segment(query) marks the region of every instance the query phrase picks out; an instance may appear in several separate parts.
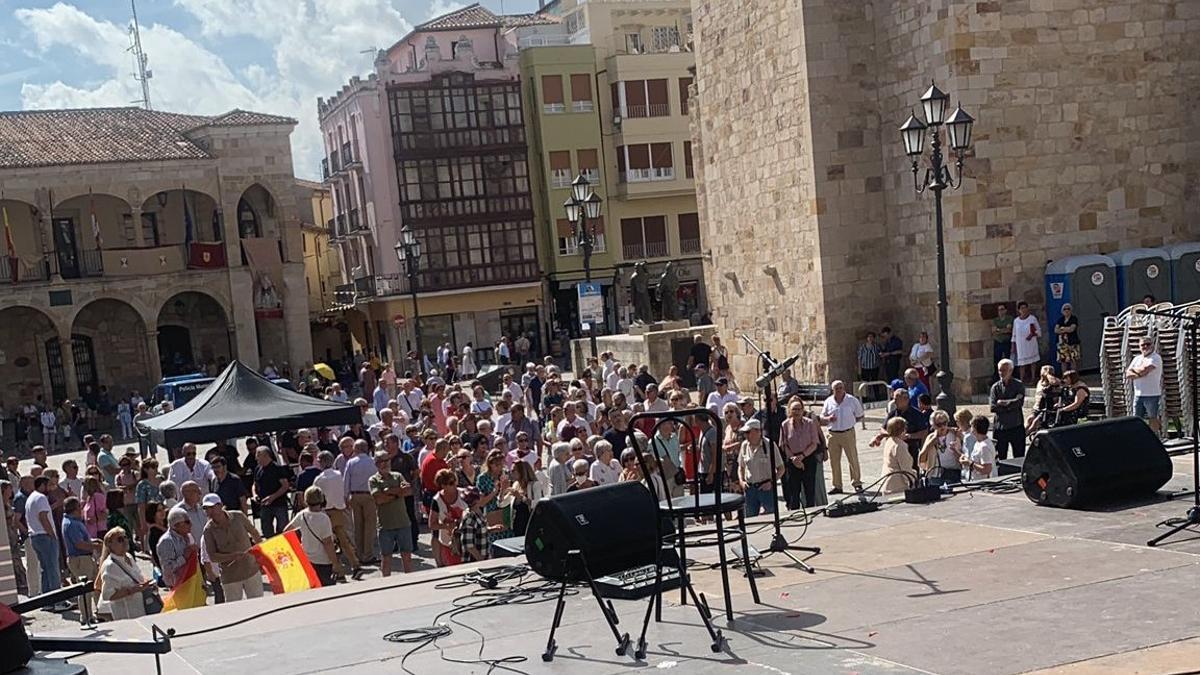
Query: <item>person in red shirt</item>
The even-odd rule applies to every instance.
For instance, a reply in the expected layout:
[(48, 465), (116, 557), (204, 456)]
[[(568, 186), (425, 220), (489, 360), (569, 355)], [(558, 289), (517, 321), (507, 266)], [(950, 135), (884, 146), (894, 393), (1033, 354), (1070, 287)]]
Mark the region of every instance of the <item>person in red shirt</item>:
[(449, 468), (447, 458), (450, 448), (449, 442), (445, 439), (438, 439), (434, 445), (433, 451), (428, 454), (420, 466), (420, 472), (421, 484), (424, 492), (423, 500), (427, 507), (432, 495), (439, 489), (436, 481), (436, 475), (439, 470)]

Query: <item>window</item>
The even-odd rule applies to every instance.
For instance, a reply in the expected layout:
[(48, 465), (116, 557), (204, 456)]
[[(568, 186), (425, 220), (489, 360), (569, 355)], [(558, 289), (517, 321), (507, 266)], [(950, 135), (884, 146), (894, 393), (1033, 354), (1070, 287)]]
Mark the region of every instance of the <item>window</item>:
[[(565, 219), (557, 219), (556, 224), (556, 231), (558, 247), (558, 254), (562, 256), (573, 255), (583, 255), (579, 248), (572, 223)], [(601, 253), (606, 252), (604, 221), (603, 217), (590, 222), (594, 234), (593, 253)]]
[(694, 173), (692, 149), (691, 141), (684, 141), (685, 174), (686, 178), (690, 179), (694, 179)]
[(678, 51), (680, 44), (680, 36), (677, 28), (673, 26), (666, 27), (655, 27), (651, 29), (652, 41), (652, 47), (654, 52)]
[(635, 32), (626, 34), (626, 51), (631, 54), (639, 54), (643, 52), (643, 47), (640, 33)]
[(580, 173), (594, 186), (600, 185), (600, 177), (598, 155), (597, 149), (581, 149), (577, 151), (578, 166)]
[[(624, 97), (624, 103), (621, 116), (628, 118), (655, 117), (669, 116), (670, 112), (668, 93), (668, 79), (655, 79), (653, 80), (632, 80), (619, 83), (623, 89)], [(620, 93), (614, 91), (619, 100)], [(614, 102), (619, 106), (619, 101)]]
[(693, 78), (679, 78), (679, 91), (681, 107), (681, 114), (685, 116), (689, 115), (689, 109), (688, 105), (689, 97), (689, 88), (693, 82)]
[(571, 157), (569, 151), (553, 151), (549, 153), (549, 164), (551, 180), (551, 187), (556, 188), (566, 188), (570, 186), (573, 179), (571, 167)]
[[(160, 245), (156, 212), (142, 212), (141, 217), (143, 247), (155, 247)], [(123, 215), (123, 236), (128, 247), (134, 247), (136, 240), (132, 223), (132, 215), (127, 213)]]
[(590, 112), (594, 110), (591, 86), (591, 76), (586, 74), (571, 74), (570, 78), (572, 105), (573, 112)]
[(563, 83), (561, 75), (544, 75), (542, 78), (543, 100), (543, 109), (546, 114), (564, 113), (566, 109), (564, 101)]
[(670, 180), (675, 179), (671, 143), (654, 143), (618, 146), (618, 169), (624, 182), (640, 182)]
[(256, 213), (249, 203), (243, 198), (239, 200), (237, 208), (237, 219), (240, 236), (243, 238), (252, 237), (262, 237), (260, 222)]
[(565, 17), (566, 31), (568, 35), (573, 35), (586, 27), (586, 12), (581, 9)]
[(621, 220), (621, 228), (623, 257), (630, 260), (651, 257), (663, 257), (668, 256), (666, 230), (666, 216), (647, 216), (639, 218), (627, 218)]
[(699, 219), (697, 213), (680, 213), (678, 217), (680, 252), (685, 254), (690, 253), (696, 254), (701, 252), (701, 245)]

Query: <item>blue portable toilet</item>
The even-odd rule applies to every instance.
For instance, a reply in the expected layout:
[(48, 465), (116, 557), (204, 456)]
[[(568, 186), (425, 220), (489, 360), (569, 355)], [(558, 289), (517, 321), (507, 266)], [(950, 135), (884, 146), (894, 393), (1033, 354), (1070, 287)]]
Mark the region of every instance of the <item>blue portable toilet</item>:
[(1123, 308), (1141, 302), (1146, 295), (1152, 295), (1157, 302), (1169, 301), (1171, 294), (1169, 259), (1167, 251), (1156, 248), (1142, 248), (1115, 252), (1111, 257), (1117, 266), (1118, 304)]
[(1105, 317), (1116, 315), (1119, 311), (1116, 266), (1111, 258), (1101, 255), (1078, 255), (1054, 261), (1047, 265), (1045, 274), (1047, 321), (1041, 333), (1050, 337), (1049, 344), (1052, 362), (1056, 343), (1053, 331), (1054, 324), (1061, 316), (1062, 305), (1070, 303), (1079, 322), (1077, 331), (1081, 342), (1081, 361), (1078, 370), (1093, 370), (1100, 367), (1099, 355)]
[(1172, 302), (1179, 304), (1200, 300), (1200, 242), (1190, 242), (1177, 244), (1167, 247), (1170, 263), (1171, 274)]

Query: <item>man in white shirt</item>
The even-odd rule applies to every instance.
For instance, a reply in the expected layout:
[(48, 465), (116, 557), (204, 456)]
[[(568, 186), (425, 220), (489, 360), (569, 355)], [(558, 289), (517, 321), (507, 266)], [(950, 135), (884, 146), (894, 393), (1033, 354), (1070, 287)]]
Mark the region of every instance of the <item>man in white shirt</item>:
[(358, 575), (361, 571), (354, 544), (350, 536), (350, 524), (344, 475), (334, 468), (335, 460), (333, 453), (323, 450), (318, 456), (318, 462), (323, 472), (314, 479), (314, 486), (320, 488), (325, 497), (325, 513), (329, 516), (336, 538), (354, 573)]
[(372, 425), (368, 428), (368, 432), (373, 442), (378, 443), (380, 439), (381, 432), (386, 429), (398, 437), (403, 438), (403, 432), (406, 425), (395, 422), (395, 415), (390, 408), (384, 408), (380, 413), (380, 421)]
[(1014, 318), (1012, 337), (1012, 355), (1018, 370), (1018, 378), (1026, 382), (1036, 382), (1038, 365), (1040, 361), (1040, 325), (1036, 316), (1031, 313), (1028, 303), (1021, 301), (1018, 305), (1018, 316)]
[(505, 373), (502, 378), (502, 382), (501, 393), (507, 392), (511, 394), (512, 402), (520, 402), (524, 400), (524, 392), (519, 384), (514, 382), (511, 374)]
[(415, 386), (415, 381), (411, 379), (407, 379), (402, 382), (402, 390), (397, 392), (396, 399), (399, 405), (399, 410), (406, 414), (409, 420), (415, 421), (419, 416), (418, 414), (424, 394), (421, 389)]
[(611, 369), (606, 363), (603, 371), (604, 377), (605, 387), (613, 391), (617, 391), (620, 378), (620, 371), (623, 369), (618, 362), (612, 361)]
[(707, 408), (719, 416), (721, 415), (726, 403), (737, 403), (739, 399), (738, 394), (730, 391), (728, 387), (728, 380), (724, 376), (716, 380), (716, 390), (710, 393), (705, 404)]
[[(34, 479), (34, 492), (28, 496), (25, 506), (25, 516), (30, 535), (29, 542), (34, 551), (40, 566), (40, 594), (56, 590), (60, 587), (59, 544), (54, 526), (51, 504), (46, 494), (50, 479), (42, 475)], [(62, 611), (71, 607), (61, 602), (55, 609)]]
[(40, 415), (40, 421), (42, 429), (43, 439), (43, 444), (46, 448), (48, 454), (53, 454), (57, 446), (57, 418), (52, 408), (47, 407)]
[(1162, 393), (1162, 357), (1155, 351), (1153, 341), (1148, 337), (1142, 337), (1139, 343), (1140, 354), (1133, 359), (1125, 374), (1127, 380), (1131, 381), (1134, 389), (1134, 414), (1147, 421), (1150, 427), (1158, 434), (1161, 430), (1160, 405)]
[(206, 460), (197, 457), (197, 449), (194, 443), (184, 443), (182, 450), (183, 456), (171, 463), (169, 471), (168, 479), (178, 486), (182, 486), (186, 482), (191, 481), (200, 486), (202, 495), (210, 490), (215, 477), (210, 465)]
[(862, 491), (861, 471), (857, 453), (855, 425), (864, 418), (865, 412), (861, 402), (855, 397), (847, 393), (844, 383), (839, 380), (831, 383), (832, 395), (825, 400), (821, 416), (822, 424), (830, 427), (827, 436), (830, 463), (832, 468), (832, 488), (827, 494), (841, 494), (843, 490), (841, 459), (844, 453), (850, 470), (851, 483), (856, 491)]
[(555, 431), (559, 439), (563, 439), (563, 430), (568, 426), (572, 426), (576, 428), (575, 437), (585, 440), (590, 433), (590, 428), (586, 420), (577, 415), (577, 411), (576, 402), (569, 401), (563, 404), (564, 420), (560, 421)]

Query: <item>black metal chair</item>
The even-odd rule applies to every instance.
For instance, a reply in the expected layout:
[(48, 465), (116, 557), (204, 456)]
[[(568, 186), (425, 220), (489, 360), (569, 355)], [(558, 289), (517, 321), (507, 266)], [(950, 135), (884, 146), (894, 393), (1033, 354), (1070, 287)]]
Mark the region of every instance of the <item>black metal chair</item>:
[[(687, 546), (717, 546), (727, 619), (734, 621), (729, 580), (729, 562), (725, 545), (740, 541), (743, 564), (755, 604), (761, 603), (751, 564), (746, 528), (743, 495), (723, 491), (724, 456), (719, 447), (722, 431), (721, 419), (705, 407), (678, 411), (644, 412), (633, 415), (628, 426), (629, 447), (634, 449), (646, 483), (659, 503), (659, 521), (660, 539), (665, 546), (677, 549), (679, 573), (683, 579), (687, 573)], [(699, 450), (700, 440), (693, 431), (688, 419), (697, 416), (705, 416), (716, 431), (718, 439), (717, 457), (713, 467), (711, 488), (706, 490), (697, 471), (691, 480), (685, 478), (681, 486), (687, 488), (686, 494), (671, 497), (674, 474), (668, 475), (663, 459), (667, 455), (663, 444), (655, 441), (659, 427), (669, 422), (679, 424), (680, 446), (689, 441)], [(639, 422), (650, 419), (653, 424), (644, 447), (637, 437)], [(712, 518), (714, 526), (685, 529), (686, 518)], [(737, 528), (731, 532), (726, 532), (723, 516), (736, 512)], [(656, 620), (661, 620), (661, 594), (656, 602)], [(687, 591), (681, 587), (681, 604), (687, 605)], [(655, 461), (653, 468), (647, 464), (647, 449)], [(687, 476), (681, 462), (675, 469), (680, 475)], [(655, 474), (662, 480), (658, 481), (649, 478)]]

